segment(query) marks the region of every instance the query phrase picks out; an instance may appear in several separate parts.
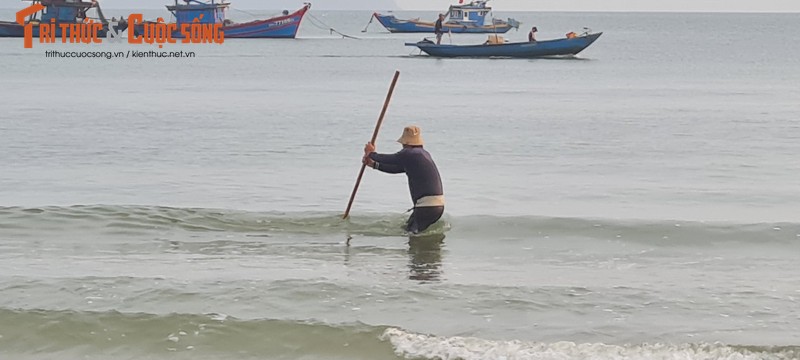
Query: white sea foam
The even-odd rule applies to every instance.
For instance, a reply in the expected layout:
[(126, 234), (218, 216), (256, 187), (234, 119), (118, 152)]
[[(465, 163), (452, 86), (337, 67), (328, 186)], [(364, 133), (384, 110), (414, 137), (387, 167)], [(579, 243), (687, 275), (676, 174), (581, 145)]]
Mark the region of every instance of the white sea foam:
[(573, 360), (598, 359), (653, 360), (657, 359), (684, 360), (737, 360), (796, 359), (797, 353), (791, 350), (781, 350), (774, 352), (766, 350), (749, 350), (721, 344), (690, 344), (672, 345), (668, 344), (610, 345), (599, 343), (589, 343), (579, 344), (567, 341), (551, 343), (528, 342), (515, 340), (507, 341), (496, 341), (467, 337), (443, 337), (412, 333), (395, 328), (389, 328), (382, 334), (381, 339), (390, 341), (397, 355), (410, 359), (465, 360)]

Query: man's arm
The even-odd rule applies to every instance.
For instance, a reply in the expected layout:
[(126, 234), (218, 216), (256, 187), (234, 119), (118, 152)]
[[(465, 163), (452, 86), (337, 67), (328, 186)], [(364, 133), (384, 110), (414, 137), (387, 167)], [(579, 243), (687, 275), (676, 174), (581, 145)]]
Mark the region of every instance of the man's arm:
[(364, 165), (383, 172), (388, 173), (396, 174), (397, 173), (404, 173), (405, 171), (404, 167), (400, 165), (388, 164), (382, 164), (373, 160), (366, 153), (362, 160), (362, 162)]
[(404, 173), (405, 169), (403, 162), (402, 150), (395, 154), (379, 154), (375, 152), (375, 146), (371, 143), (366, 143), (364, 150), (365, 154), (362, 160), (362, 163), (377, 170), (387, 173)]
[(400, 159), (401, 155), (397, 154), (379, 154), (375, 152), (371, 152), (365, 156), (363, 162), (364, 164), (382, 172), (396, 174), (405, 172), (404, 166), (402, 164)]
[(382, 163), (377, 161), (373, 161), (372, 167), (377, 170), (381, 171), (385, 173), (397, 174), (398, 173), (404, 173), (405, 171), (404, 167), (400, 165), (388, 164)]
[(376, 152), (372, 152), (368, 154), (369, 158), (374, 161), (389, 165), (397, 165), (399, 166), (403, 164), (403, 157), (400, 152), (393, 154), (380, 154)]
[[(364, 153), (365, 153), (364, 160), (366, 161), (370, 160), (379, 162), (386, 165), (397, 165), (403, 167), (404, 163), (404, 154), (403, 150), (400, 151), (394, 154), (381, 154), (377, 153), (374, 144), (370, 143), (365, 144)], [(370, 166), (373, 165), (368, 162), (364, 163)]]

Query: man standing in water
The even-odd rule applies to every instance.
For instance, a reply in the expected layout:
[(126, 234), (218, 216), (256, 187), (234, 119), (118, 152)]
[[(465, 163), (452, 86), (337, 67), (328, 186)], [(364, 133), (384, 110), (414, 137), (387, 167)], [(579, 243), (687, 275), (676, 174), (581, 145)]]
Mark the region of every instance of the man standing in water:
[(365, 154), (362, 160), (364, 164), (382, 172), (395, 174), (404, 172), (407, 176), (410, 192), (413, 204), (413, 211), (406, 224), (406, 231), (413, 234), (417, 234), (425, 230), (441, 218), (444, 212), (444, 200), (442, 183), (439, 172), (431, 156), (423, 147), (423, 141), (419, 127), (415, 126), (409, 126), (404, 129), (403, 135), (397, 140), (404, 148), (395, 154), (380, 154), (375, 152), (375, 145), (367, 143), (364, 150)]

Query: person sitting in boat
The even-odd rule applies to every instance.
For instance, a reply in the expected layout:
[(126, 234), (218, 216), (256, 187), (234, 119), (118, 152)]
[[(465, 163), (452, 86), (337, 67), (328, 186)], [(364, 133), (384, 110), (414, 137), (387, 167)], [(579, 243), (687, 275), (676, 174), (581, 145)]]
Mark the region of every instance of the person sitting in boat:
[(536, 32), (538, 32), (538, 30), (536, 26), (533, 26), (531, 30), (528, 35), (528, 41), (531, 42), (536, 42), (535, 35)]
[(419, 234), (438, 221), (444, 213), (444, 199), (442, 183), (438, 169), (431, 156), (423, 147), (423, 141), (420, 128), (416, 126), (406, 126), (403, 135), (397, 140), (404, 148), (395, 154), (380, 154), (376, 152), (373, 144), (367, 143), (364, 150), (363, 164), (383, 172), (393, 174), (402, 173), (406, 174), (413, 204), (412, 213), (405, 224), (405, 230), (412, 234)]
[(443, 21), (445, 17), (445, 15), (443, 14), (439, 14), (439, 16), (436, 22), (435, 21), (434, 31), (436, 35), (436, 40), (437, 38), (436, 44), (438, 45), (440, 44), (443, 33)]

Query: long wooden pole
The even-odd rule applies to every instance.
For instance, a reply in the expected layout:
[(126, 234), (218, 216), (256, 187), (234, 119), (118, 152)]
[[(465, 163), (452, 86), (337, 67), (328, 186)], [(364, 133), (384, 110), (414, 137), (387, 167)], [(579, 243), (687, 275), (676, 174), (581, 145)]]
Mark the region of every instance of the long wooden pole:
[[(393, 78), (381, 112), (373, 133), (370, 143), (374, 145), (376, 141), (378, 134), (390, 101), (397, 81), (399, 76), (400, 72), (396, 71)], [(366, 163), (362, 165), (353, 190), (346, 210), (343, 216), (343, 219), (347, 219), (349, 215), (356, 194), (358, 189), (366, 167)]]

